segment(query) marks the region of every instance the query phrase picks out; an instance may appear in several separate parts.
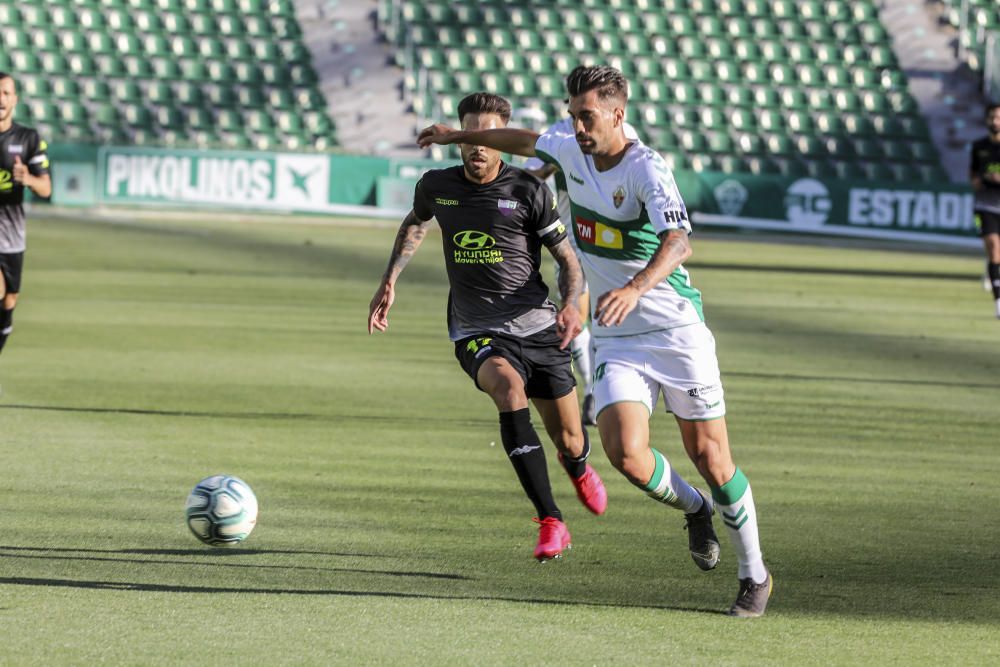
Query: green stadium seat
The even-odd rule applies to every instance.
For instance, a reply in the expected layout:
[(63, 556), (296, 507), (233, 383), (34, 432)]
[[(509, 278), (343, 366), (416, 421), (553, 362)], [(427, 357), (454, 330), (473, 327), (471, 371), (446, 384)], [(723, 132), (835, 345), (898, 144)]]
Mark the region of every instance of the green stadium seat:
[(788, 129), (797, 134), (814, 135), (816, 130), (816, 125), (811, 115), (805, 111), (795, 111), (788, 114), (787, 123)]
[(21, 16), (23, 25), (36, 28), (41, 27), (47, 27), (52, 23), (44, 4), (33, 5), (26, 2), (21, 8)]
[(43, 52), (40, 59), (42, 71), (51, 75), (64, 75), (70, 72), (69, 64), (66, 58), (62, 54), (51, 52)]
[(24, 76), (18, 78), (18, 82), (19, 95), (26, 99), (39, 100), (45, 100), (55, 96), (49, 78), (38, 76)]
[(730, 135), (724, 132), (712, 132), (707, 137), (707, 142), (709, 150), (713, 153), (722, 154), (731, 154), (734, 150), (734, 144)]
[(217, 111), (216, 116), (216, 122), (219, 129), (224, 132), (237, 132), (242, 130), (244, 125), (242, 116), (237, 111), (230, 109), (222, 109)]
[(811, 110), (818, 111), (831, 110), (835, 108), (834, 100), (829, 90), (818, 88), (811, 88), (807, 94), (808, 106)]
[(57, 34), (54, 30), (38, 29), (31, 33), (32, 48), (37, 51), (56, 51), (60, 50), (60, 41)]
[(729, 104), (740, 107), (748, 107), (754, 105), (753, 93), (750, 88), (739, 86), (733, 86), (726, 92), (726, 99)]
[(875, 134), (875, 130), (872, 122), (869, 117), (860, 113), (853, 113), (851, 114), (844, 114), (842, 117), (847, 133), (852, 136), (869, 137)]
[(730, 125), (737, 130), (754, 130), (757, 126), (756, 118), (750, 110), (746, 109), (735, 109), (730, 112), (729, 117)]
[(866, 178), (872, 181), (883, 182), (895, 180), (896, 174), (890, 166), (880, 161), (875, 163), (868, 163), (863, 166)]
[(935, 166), (939, 161), (939, 155), (935, 146), (929, 142), (918, 142), (911, 143), (910, 148), (914, 160), (923, 163), (935, 163)]
[(110, 86), (106, 80), (97, 78), (83, 79), (82, 90), (83, 96), (90, 102), (106, 102), (113, 98)]
[(703, 132), (687, 131), (682, 131), (678, 136), (680, 145), (687, 153), (695, 153), (706, 152), (708, 149), (708, 143)]
[(20, 9), (14, 5), (0, 4), (0, 26), (11, 27), (19, 26), (23, 24), (23, 19)]
[(717, 170), (727, 174), (749, 173), (750, 169), (748, 161), (741, 157), (732, 155), (719, 155), (714, 158)]
[(95, 123), (101, 127), (117, 129), (121, 123), (121, 116), (119, 112), (118, 105), (111, 103), (97, 104), (93, 109), (92, 116)]
[(111, 96), (115, 101), (123, 103), (138, 103), (142, 101), (143, 95), (139, 85), (133, 80), (128, 79), (117, 81), (112, 85)]
[(813, 160), (807, 160), (805, 164), (807, 175), (813, 178), (822, 179), (834, 179), (838, 177), (837, 170), (833, 164), (823, 159), (815, 159)]
[(774, 88), (766, 86), (759, 86), (754, 89), (753, 93), (754, 99), (754, 103), (758, 108), (766, 110), (779, 108), (781, 104), (779, 92)]
[(775, 132), (784, 130), (785, 126), (784, 118), (781, 112), (773, 109), (760, 109), (757, 114), (757, 126), (766, 131), (771, 132)]
[(808, 135), (804, 136), (799, 136), (794, 139), (795, 148), (799, 154), (813, 158), (820, 157), (825, 157), (826, 153), (825, 147), (820, 138), (814, 135)]
[(155, 115), (155, 121), (157, 126), (163, 129), (179, 131), (185, 127), (185, 118), (183, 112), (173, 107), (166, 106), (157, 108)]

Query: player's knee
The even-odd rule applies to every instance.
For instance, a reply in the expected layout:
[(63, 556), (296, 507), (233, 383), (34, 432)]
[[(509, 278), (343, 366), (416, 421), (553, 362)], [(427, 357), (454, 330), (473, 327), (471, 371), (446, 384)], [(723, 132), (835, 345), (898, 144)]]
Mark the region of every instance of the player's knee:
[(522, 383), (510, 381), (504, 378), (497, 381), (491, 388), (489, 392), (492, 398), (501, 412), (513, 411), (522, 409), (528, 407), (528, 402)]
[(717, 440), (707, 436), (699, 437), (696, 453), (692, 456), (692, 460), (702, 477), (708, 481), (720, 486), (726, 482), (731, 477), (733, 465), (728, 450)]
[(637, 484), (644, 484), (648, 479), (648, 448), (634, 439), (623, 438), (610, 449), (606, 448), (609, 460), (615, 468), (629, 480)]

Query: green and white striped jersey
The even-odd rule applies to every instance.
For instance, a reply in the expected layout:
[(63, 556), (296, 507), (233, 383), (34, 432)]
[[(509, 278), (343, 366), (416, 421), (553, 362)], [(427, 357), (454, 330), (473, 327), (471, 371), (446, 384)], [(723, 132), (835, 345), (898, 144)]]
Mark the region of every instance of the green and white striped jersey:
[[(660, 243), (659, 235), (671, 230), (682, 229), (691, 232), (689, 218), (672, 173), (660, 155), (637, 140), (633, 140), (621, 162), (605, 172), (596, 170), (592, 157), (581, 152), (574, 136), (544, 134), (539, 137), (535, 146), (537, 157), (559, 167), (565, 176), (571, 207), (573, 227), (580, 259), (590, 288), (592, 312), (600, 295), (622, 286), (647, 265)], [(691, 284), (687, 271), (681, 266), (663, 281), (641, 297), (637, 306), (617, 328), (595, 327), (591, 331), (595, 337), (631, 336), (703, 322), (701, 295)]]

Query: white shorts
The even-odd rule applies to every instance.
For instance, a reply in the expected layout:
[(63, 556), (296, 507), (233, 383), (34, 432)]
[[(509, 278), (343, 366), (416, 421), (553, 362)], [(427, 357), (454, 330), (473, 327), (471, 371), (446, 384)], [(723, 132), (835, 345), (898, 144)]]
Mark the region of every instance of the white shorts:
[(669, 330), (636, 336), (616, 338), (593, 337), (596, 353), (594, 363), (594, 395), (598, 414), (605, 408), (618, 402), (638, 402), (644, 404), (651, 415), (662, 392), (666, 410), (685, 420), (700, 421), (722, 418), (725, 414), (724, 394), (716, 354), (715, 338), (705, 324), (699, 323)]

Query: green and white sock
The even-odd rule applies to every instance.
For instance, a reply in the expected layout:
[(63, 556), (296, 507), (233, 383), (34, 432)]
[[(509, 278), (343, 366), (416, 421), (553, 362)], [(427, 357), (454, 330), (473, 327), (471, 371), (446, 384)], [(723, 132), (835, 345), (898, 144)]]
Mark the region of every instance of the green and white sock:
[(726, 527), (737, 554), (738, 568), (738, 578), (743, 579), (750, 577), (756, 583), (762, 583), (767, 575), (760, 548), (756, 510), (749, 482), (743, 472), (738, 467), (732, 478), (720, 487), (712, 489), (712, 495), (719, 515)]
[(665, 456), (656, 449), (651, 449), (655, 462), (655, 467), (653, 475), (646, 485), (642, 487), (646, 494), (655, 500), (688, 513), (696, 512), (703, 505), (703, 497), (671, 467)]
[(591, 356), (591, 334), (588, 327), (584, 326), (580, 333), (571, 341), (571, 353), (573, 362), (579, 374), (583, 378), (584, 384), (584, 394), (590, 394), (593, 390), (593, 382)]

